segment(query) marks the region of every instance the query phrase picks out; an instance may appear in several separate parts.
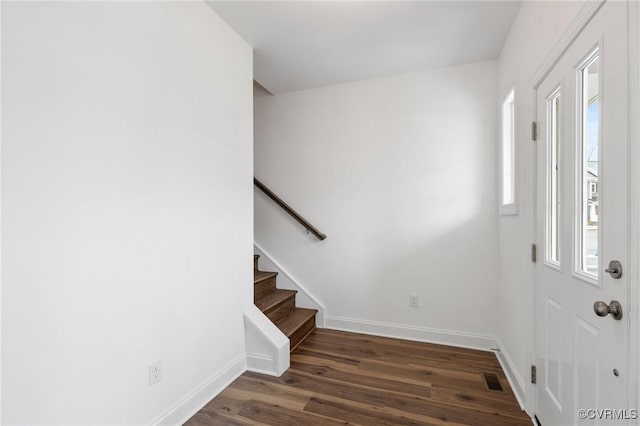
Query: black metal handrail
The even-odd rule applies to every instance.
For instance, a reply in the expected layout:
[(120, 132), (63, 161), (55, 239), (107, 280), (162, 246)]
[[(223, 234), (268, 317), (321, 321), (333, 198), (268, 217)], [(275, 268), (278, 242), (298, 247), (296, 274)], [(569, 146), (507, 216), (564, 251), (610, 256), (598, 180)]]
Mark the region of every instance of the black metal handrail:
[(306, 220), (298, 213), (266, 186), (256, 178), (254, 176), (254, 185), (258, 188), (289, 214), (290, 215), (305, 228), (320, 240), (326, 239), (326, 235), (321, 232)]

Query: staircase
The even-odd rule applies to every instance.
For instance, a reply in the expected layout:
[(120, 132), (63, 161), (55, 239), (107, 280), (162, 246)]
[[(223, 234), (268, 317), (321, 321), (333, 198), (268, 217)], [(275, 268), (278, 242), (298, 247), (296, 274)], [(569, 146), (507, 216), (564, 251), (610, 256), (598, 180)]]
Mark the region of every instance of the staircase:
[(317, 310), (311, 309), (299, 308), (295, 306), (295, 296), (298, 291), (292, 290), (285, 290), (276, 288), (276, 282), (277, 272), (259, 271), (258, 264), (259, 255), (254, 255), (254, 304), (290, 339), (290, 351), (292, 351), (308, 336), (315, 330), (316, 318)]

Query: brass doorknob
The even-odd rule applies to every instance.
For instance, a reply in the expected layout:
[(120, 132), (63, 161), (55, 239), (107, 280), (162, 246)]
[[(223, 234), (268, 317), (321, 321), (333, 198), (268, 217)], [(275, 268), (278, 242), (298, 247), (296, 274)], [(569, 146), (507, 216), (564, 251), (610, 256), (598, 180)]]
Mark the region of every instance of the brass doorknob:
[(603, 301), (596, 301), (594, 304), (594, 311), (599, 317), (604, 317), (610, 314), (616, 320), (620, 320), (622, 317), (622, 307), (618, 301), (612, 300), (608, 305)]

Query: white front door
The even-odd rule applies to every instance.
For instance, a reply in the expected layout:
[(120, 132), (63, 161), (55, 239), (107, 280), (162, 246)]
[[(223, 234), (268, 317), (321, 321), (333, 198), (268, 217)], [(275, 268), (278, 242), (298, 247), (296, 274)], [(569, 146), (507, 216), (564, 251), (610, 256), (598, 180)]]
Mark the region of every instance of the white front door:
[[(625, 270), (628, 260), (628, 206), (627, 25), (627, 2), (607, 1), (573, 42), (538, 88), (536, 97), (538, 129), (537, 154), (537, 226), (538, 260), (536, 268), (536, 355), (537, 376), (535, 413), (542, 426), (584, 424), (627, 424), (616, 417), (632, 416), (632, 412), (614, 411), (630, 408), (628, 397), (629, 378), (628, 339), (628, 282)], [(622, 276), (605, 271), (614, 259), (622, 265)], [(594, 304), (599, 301), (600, 316), (595, 313)], [(617, 306), (621, 306), (622, 316), (614, 315)]]

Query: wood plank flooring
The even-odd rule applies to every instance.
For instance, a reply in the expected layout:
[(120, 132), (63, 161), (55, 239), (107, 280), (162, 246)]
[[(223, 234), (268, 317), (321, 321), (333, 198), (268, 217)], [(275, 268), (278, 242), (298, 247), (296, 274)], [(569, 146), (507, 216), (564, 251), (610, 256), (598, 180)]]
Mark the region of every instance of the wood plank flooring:
[[(322, 329), (314, 331), (291, 355), (291, 368), (279, 378), (248, 372), (240, 377), (187, 422), (187, 426), (222, 425), (355, 425), (531, 425), (531, 419), (520, 409), (494, 353)], [(483, 377), (484, 372), (496, 374), (504, 391), (488, 390)]]

